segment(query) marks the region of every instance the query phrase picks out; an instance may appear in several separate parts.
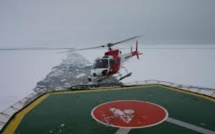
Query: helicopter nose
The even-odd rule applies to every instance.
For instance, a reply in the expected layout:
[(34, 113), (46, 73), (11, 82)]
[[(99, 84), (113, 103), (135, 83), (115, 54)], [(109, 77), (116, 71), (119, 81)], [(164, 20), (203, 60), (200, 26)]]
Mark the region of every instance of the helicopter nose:
[(93, 69), (95, 70), (91, 70), (91, 74), (93, 77), (97, 77), (106, 76), (108, 72), (108, 69)]

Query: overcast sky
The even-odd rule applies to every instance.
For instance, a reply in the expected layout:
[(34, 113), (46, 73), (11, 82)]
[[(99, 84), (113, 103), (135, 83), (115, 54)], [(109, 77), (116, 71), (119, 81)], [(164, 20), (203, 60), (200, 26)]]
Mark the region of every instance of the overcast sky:
[(214, 15), (215, 11), (215, 0), (36, 0), (32, 1), (26, 0), (0, 0), (0, 47), (29, 46), (76, 46), (87, 45), (91, 46), (96, 45), (100, 45), (104, 43), (117, 41), (131, 36), (143, 34), (145, 35), (142, 41), (145, 43), (161, 44), (191, 44), (215, 44), (215, 19)]

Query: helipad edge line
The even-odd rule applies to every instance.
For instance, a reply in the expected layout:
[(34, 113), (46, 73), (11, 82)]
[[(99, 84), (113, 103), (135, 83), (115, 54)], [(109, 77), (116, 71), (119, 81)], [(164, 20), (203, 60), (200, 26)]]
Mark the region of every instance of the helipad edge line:
[(19, 112), (14, 116), (6, 127), (2, 134), (11, 134), (15, 133), (15, 131), (22, 120), (26, 114), (39, 104), (51, 94), (46, 94), (40, 97), (28, 106)]
[(183, 90), (179, 88), (171, 87), (163, 85), (159, 85), (157, 86), (163, 87), (167, 89), (176, 91), (182, 93), (186, 94), (191, 95), (205, 99), (210, 101), (215, 102), (215, 98), (212, 98), (212, 97), (201, 94), (196, 93), (189, 91)]
[(75, 91), (71, 92), (72, 91), (59, 92), (49, 93), (52, 94), (61, 94), (76, 93), (86, 93), (93, 92), (108, 91), (122, 90), (125, 89), (126, 91), (126, 89), (130, 90), (128, 89), (139, 88), (137, 89), (141, 88), (145, 88), (154, 87), (156, 86), (171, 90), (172, 90), (182, 93), (195, 96), (198, 97), (214, 102), (215, 102), (215, 98), (212, 98), (212, 97), (201, 94), (199, 94), (192, 92), (183, 90), (179, 88), (166, 86), (167, 85), (156, 84), (153, 84), (149, 85), (139, 85), (134, 87), (130, 86), (132, 87), (114, 87), (110, 89), (111, 88), (103, 89), (102, 88), (90, 90)]

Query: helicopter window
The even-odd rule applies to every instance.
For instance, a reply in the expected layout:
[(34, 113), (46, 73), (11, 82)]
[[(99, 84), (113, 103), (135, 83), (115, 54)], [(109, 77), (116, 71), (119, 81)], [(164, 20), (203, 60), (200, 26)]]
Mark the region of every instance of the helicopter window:
[(96, 60), (93, 66), (94, 70), (96, 68), (108, 68), (108, 59), (99, 59), (97, 60)]

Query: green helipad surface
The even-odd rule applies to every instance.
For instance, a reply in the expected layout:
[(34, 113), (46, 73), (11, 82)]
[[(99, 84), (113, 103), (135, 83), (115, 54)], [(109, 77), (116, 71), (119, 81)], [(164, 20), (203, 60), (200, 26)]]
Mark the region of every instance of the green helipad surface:
[(94, 120), (91, 116), (91, 112), (94, 107), (106, 102), (118, 100), (134, 100), (145, 101), (157, 104), (161, 106), (167, 110), (169, 114), (169, 118), (162, 123), (152, 127), (135, 129), (130, 129), (129, 134), (137, 134), (141, 133), (148, 134), (166, 133), (191, 134), (206, 132), (207, 133), (215, 133), (215, 100), (205, 96), (187, 92), (177, 89), (159, 85), (152, 85), (150, 86), (139, 86), (124, 88), (106, 89), (78, 91), (58, 92), (47, 94), (41, 97), (14, 116), (2, 131), (3, 134), (9, 133), (22, 134), (69, 134), (113, 134), (118, 132), (118, 128), (103, 125)]

